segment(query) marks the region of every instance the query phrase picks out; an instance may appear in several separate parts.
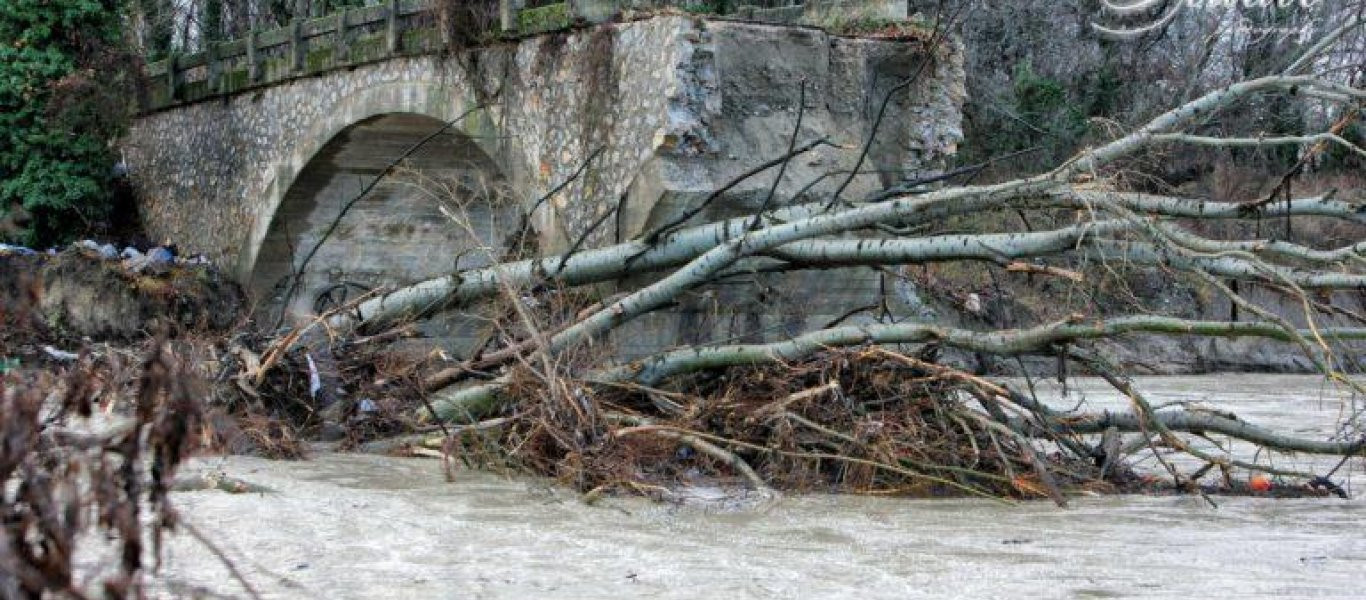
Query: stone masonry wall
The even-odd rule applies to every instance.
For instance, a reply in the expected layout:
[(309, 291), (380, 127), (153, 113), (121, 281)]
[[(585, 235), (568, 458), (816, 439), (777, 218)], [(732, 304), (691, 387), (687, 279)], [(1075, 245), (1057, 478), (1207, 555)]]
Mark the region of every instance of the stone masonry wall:
[[(824, 173), (851, 169), (885, 94), (928, 58), (919, 41), (846, 38), (809, 28), (676, 16), (661, 16), (535, 37), (462, 55), (403, 58), (286, 82), (260, 91), (165, 110), (138, 118), (124, 144), (130, 174), (142, 197), (141, 211), (150, 233), (228, 265), (241, 281), (249, 281), (270, 231), (289, 227), (298, 210), (281, 210), (281, 203), (307, 166), (311, 182), (337, 148), (322, 151), (341, 134), (383, 115), (414, 114), (445, 123), (469, 112), (456, 126), (456, 139), (488, 158), (513, 199), (525, 208), (571, 177), (593, 155), (589, 168), (531, 215), (542, 253), (562, 251), (605, 213), (618, 205), (621, 213), (587, 238), (590, 247), (637, 236), (669, 220), (752, 166), (784, 153), (800, 114), (799, 142), (825, 137), (834, 143), (793, 160), (776, 189), (778, 202), (789, 202), (799, 189), (826, 195), (842, 181), (836, 176), (806, 188)], [(878, 288), (875, 274), (851, 270), (835, 279), (818, 275), (699, 291), (693, 306), (640, 321), (640, 347), (622, 349), (628, 355), (683, 341), (768, 338), (843, 311)], [(963, 99), (961, 52), (942, 48), (915, 84), (893, 95), (863, 174), (844, 193), (851, 198), (940, 168), (961, 139), (960, 110)], [(761, 203), (774, 182), (772, 171), (739, 184), (697, 218), (707, 220), (749, 213)], [(433, 260), (428, 277), (450, 269), (450, 262)], [(371, 207), (364, 218), (387, 219), (382, 207)], [(372, 222), (365, 231), (404, 231)], [(394, 279), (410, 279), (423, 273), (417, 267)], [(337, 199), (318, 199), (315, 206), (337, 206)], [(344, 249), (333, 248), (327, 256), (346, 257)], [(391, 244), (409, 243), (399, 232)], [(344, 186), (316, 185), (320, 191)]]

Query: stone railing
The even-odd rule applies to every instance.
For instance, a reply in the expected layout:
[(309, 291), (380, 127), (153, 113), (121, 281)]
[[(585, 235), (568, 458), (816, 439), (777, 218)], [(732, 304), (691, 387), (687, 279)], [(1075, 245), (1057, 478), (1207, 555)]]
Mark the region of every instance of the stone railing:
[[(222, 95), (231, 94), (297, 77), (388, 59), (396, 56), (429, 52), (440, 49), (441, 34), (425, 0), (388, 0), (382, 4), (344, 10), (318, 18), (295, 21), (286, 27), (252, 32), (245, 38), (208, 44), (203, 51), (186, 54), (172, 54), (165, 59), (147, 64), (145, 74), (153, 84), (148, 91), (145, 109), (152, 110)], [(506, 5), (514, 0), (502, 0)]]
[[(291, 79), (403, 56), (433, 52), (451, 47), (451, 31), (440, 26), (429, 0), (385, 0), (380, 4), (343, 10), (321, 17), (295, 21), (286, 27), (252, 32), (245, 38), (208, 44), (203, 51), (173, 55), (147, 65), (144, 72), (152, 83), (143, 103), (143, 111), (153, 111), (181, 104), (237, 93)], [(764, 21), (797, 22), (804, 11), (818, 5), (852, 3), (875, 4), (900, 3), (903, 16), (905, 0), (760, 0), (721, 2), (702, 0), (578, 0), (554, 2), (519, 0), (500, 0), (497, 20), (488, 27), (502, 31), (473, 32), (472, 40), (487, 34), (506, 36), (528, 35), (565, 28), (577, 22), (603, 22), (626, 10), (646, 10), (670, 7), (706, 13), (723, 6), (732, 17)]]

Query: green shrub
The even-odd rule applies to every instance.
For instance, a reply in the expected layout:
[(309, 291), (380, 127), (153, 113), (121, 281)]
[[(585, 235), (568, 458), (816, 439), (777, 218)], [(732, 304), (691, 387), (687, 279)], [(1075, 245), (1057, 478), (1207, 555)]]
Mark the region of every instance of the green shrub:
[(1088, 132), (1088, 117), (1112, 102), (1117, 92), (1113, 82), (1100, 76), (1078, 95), (1070, 92), (1061, 82), (1036, 72), (1026, 59), (1015, 66), (1010, 85), (998, 99), (988, 98), (968, 108), (966, 117), (970, 140), (964, 147), (959, 159), (966, 164), (983, 161), (1028, 149), (1035, 151), (1002, 164), (1003, 174), (1033, 172), (1055, 165), (1072, 154)]
[(126, 55), (118, 51), (120, 34), (116, 0), (5, 0), (0, 3), (0, 211), (19, 203), (33, 216), (30, 227), (19, 235), (22, 244), (48, 244), (64, 240), (91, 227), (106, 216), (112, 155), (111, 141), (117, 136), (127, 116), (126, 104), (131, 96)]
[(1014, 80), (1015, 110), (1022, 119), (1060, 139), (1063, 143), (1068, 145), (1086, 132), (1086, 116), (1070, 102), (1065, 88), (1055, 80), (1037, 75), (1029, 62), (1023, 62), (1016, 69)]

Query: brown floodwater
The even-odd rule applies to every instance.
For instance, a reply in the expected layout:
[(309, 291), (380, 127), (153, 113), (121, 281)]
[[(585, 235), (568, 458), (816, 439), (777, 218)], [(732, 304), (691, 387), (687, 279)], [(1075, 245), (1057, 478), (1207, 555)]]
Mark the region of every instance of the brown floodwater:
[[(199, 459), (193, 468), (212, 469), (274, 489), (273, 493), (233, 495), (217, 491), (182, 492), (174, 496), (185, 517), (209, 537), (263, 596), (274, 598), (853, 598), (1329, 597), (1356, 598), (1366, 595), (1366, 501), (1330, 499), (1217, 498), (1217, 509), (1196, 497), (1081, 497), (1065, 510), (1044, 501), (1006, 505), (975, 499), (914, 500), (818, 494), (736, 501), (718, 490), (698, 489), (695, 502), (669, 506), (632, 498), (612, 498), (589, 507), (574, 492), (539, 480), (465, 471), (446, 483), (436, 460), (321, 453), (306, 462), (279, 462), (243, 457)], [(1236, 411), (1247, 420), (1301, 435), (1323, 437), (1352, 402), (1310, 377), (1229, 376), (1142, 379), (1154, 402), (1189, 401)], [(157, 594), (168, 596), (245, 596), (219, 559), (183, 533), (169, 539)], [(1080, 381), (1064, 400), (1096, 409), (1126, 406), (1094, 381)], [(1322, 471), (1336, 462), (1276, 456), (1276, 465)], [(1337, 476), (1349, 484), (1363, 472), (1357, 458)], [(1062, 404), (1056, 384), (1039, 392)]]

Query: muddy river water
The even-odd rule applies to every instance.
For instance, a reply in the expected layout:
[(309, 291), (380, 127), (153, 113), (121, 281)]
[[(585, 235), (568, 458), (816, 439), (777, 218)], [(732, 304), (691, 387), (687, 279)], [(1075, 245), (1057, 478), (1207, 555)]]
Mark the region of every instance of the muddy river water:
[[(707, 505), (660, 505), (637, 499), (614, 499), (588, 507), (571, 491), (538, 481), (461, 470), (453, 483), (444, 481), (437, 461), (323, 453), (305, 462), (277, 462), (241, 457), (201, 459), (195, 464), (275, 489), (274, 493), (233, 495), (217, 491), (182, 492), (174, 496), (186, 518), (214, 542), (264, 598), (845, 598), (1366, 597), (1366, 500), (1219, 498), (1217, 509), (1194, 497), (1078, 497), (1067, 510), (1041, 501), (1008, 506), (981, 500), (918, 500), (825, 495), (791, 495), (736, 511)], [(1214, 377), (1145, 379), (1140, 382), (1155, 403), (1185, 399), (1234, 411), (1250, 421), (1307, 436), (1324, 437), (1351, 402), (1309, 377), (1227, 375)], [(158, 595), (245, 597), (220, 560), (191, 538), (177, 534), (168, 545)], [(1070, 392), (1068, 403), (1085, 401), (1092, 409), (1124, 405), (1089, 380)], [(1281, 466), (1321, 470), (1324, 461), (1280, 457)], [(1350, 484), (1362, 481), (1359, 458), (1338, 474)], [(1056, 385), (1040, 392), (1061, 403)]]

